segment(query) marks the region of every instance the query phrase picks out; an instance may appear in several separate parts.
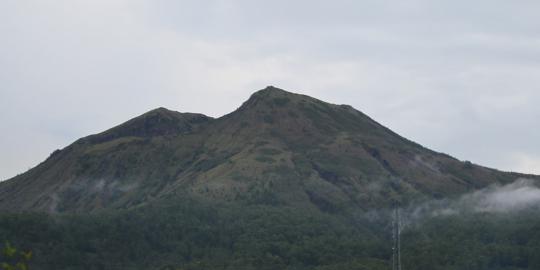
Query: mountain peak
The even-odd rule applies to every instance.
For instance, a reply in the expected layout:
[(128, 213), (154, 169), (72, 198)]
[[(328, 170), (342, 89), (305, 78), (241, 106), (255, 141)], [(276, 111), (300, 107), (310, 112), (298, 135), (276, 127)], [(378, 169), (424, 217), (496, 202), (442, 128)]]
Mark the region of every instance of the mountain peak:
[(148, 114), (158, 113), (159, 114), (164, 114), (179, 113), (176, 111), (170, 110), (164, 107), (160, 107), (153, 109), (143, 114), (143, 115)]
[(142, 137), (146, 137), (170, 135), (180, 134), (192, 131), (195, 127), (212, 119), (212, 118), (202, 114), (194, 113), (183, 113), (162, 107), (158, 107), (115, 127), (98, 134), (87, 137), (93, 142), (100, 142), (128, 136)]
[(260, 90), (253, 93), (248, 101), (251, 100), (273, 99), (274, 98), (289, 98), (297, 96), (301, 96), (300, 94), (296, 94), (273, 86), (268, 86), (265, 88)]
[(265, 88), (257, 91), (252, 94), (249, 99), (242, 104), (238, 111), (242, 111), (251, 109), (255, 109), (259, 111), (265, 111), (280, 108), (284, 109), (285, 108), (298, 105), (300, 103), (319, 101), (308, 96), (291, 92), (278, 88), (274, 86), (268, 86)]
[(294, 94), (283, 89), (270, 85), (270, 86), (265, 87), (265, 88), (255, 92), (255, 94), (259, 93), (260, 94), (272, 95), (281, 94)]

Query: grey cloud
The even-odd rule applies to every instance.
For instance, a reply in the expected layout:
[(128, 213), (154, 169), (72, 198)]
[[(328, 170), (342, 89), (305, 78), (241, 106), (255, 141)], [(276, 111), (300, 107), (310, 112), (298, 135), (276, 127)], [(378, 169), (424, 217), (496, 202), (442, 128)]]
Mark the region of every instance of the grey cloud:
[(537, 105), (540, 101), (540, 33), (537, 12), (540, 8), (539, 1), (522, 1), (518, 3), (506, 1), (369, 1), (148, 1), (144, 0), (82, 1), (25, 1), (7, 0), (0, 3), (0, 81), (0, 132), (7, 137), (0, 144), (0, 180), (22, 172), (47, 157), (54, 149), (64, 147), (79, 137), (101, 131), (153, 108), (163, 106), (180, 111), (191, 111), (220, 116), (235, 109), (254, 90), (273, 85), (333, 102), (350, 104), (407, 137), (429, 147), (476, 163), (508, 170), (540, 173), (540, 130), (535, 128), (540, 112)]

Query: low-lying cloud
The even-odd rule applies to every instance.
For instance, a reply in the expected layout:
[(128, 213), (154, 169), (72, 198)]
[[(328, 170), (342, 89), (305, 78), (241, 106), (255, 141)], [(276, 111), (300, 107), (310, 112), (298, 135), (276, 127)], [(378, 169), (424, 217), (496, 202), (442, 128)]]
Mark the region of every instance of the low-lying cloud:
[(432, 201), (403, 210), (406, 221), (405, 223), (409, 224), (422, 219), (443, 216), (459, 215), (469, 213), (494, 213), (498, 214), (515, 213), (521, 211), (540, 207), (540, 189), (536, 181), (529, 179), (519, 179), (514, 182), (506, 185), (493, 185), (488, 187), (471, 193), (465, 194), (456, 199), (451, 199)]
[(540, 189), (536, 186), (532, 180), (525, 179), (521, 179), (509, 185), (501, 186), (497, 186), (475, 192), (469, 195), (464, 196), (462, 200), (465, 205), (470, 205), (474, 208), (471, 210), (478, 212), (502, 212), (517, 211), (534, 206), (540, 205)]

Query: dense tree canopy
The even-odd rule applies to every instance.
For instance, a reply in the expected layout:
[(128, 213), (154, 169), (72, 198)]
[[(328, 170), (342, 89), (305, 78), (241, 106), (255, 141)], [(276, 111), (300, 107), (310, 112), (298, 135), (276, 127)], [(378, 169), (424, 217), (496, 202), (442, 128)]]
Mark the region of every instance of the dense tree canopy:
[[(219, 205), (183, 200), (166, 202), (127, 211), (104, 212), (87, 215), (12, 214), (0, 216), (0, 237), (25, 250), (32, 250), (35, 254), (31, 265), (38, 269), (261, 269), (390, 269), (391, 251), (391, 216), (385, 211), (358, 212), (333, 215), (311, 210), (258, 205), (223, 204)], [(540, 259), (535, 255), (540, 254), (540, 218), (537, 212), (522, 212), (518, 214), (467, 214), (435, 217), (418, 220), (404, 228), (402, 236), (403, 261), (404, 269), (430, 270), (437, 269), (451, 270), (540, 269)]]

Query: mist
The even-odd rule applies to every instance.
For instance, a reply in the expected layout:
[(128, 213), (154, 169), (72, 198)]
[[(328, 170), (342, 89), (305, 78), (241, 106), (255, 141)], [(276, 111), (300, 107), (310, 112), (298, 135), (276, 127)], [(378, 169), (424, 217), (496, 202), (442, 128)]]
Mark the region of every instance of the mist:
[(513, 183), (503, 186), (495, 186), (469, 194), (464, 196), (461, 203), (465, 206), (470, 205), (475, 212), (508, 212), (519, 211), (531, 207), (540, 205), (540, 189), (534, 185), (534, 180), (524, 179), (520, 179)]
[(466, 194), (454, 199), (434, 200), (403, 209), (405, 226), (409, 225), (428, 218), (475, 213), (484, 213), (503, 214), (518, 213), (521, 211), (533, 209), (540, 207), (540, 189), (536, 181), (529, 179), (517, 179), (516, 181), (505, 185), (497, 184)]

